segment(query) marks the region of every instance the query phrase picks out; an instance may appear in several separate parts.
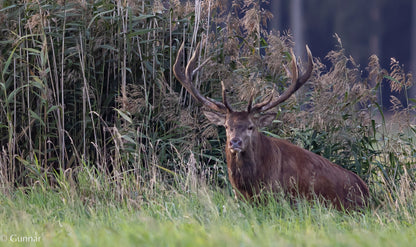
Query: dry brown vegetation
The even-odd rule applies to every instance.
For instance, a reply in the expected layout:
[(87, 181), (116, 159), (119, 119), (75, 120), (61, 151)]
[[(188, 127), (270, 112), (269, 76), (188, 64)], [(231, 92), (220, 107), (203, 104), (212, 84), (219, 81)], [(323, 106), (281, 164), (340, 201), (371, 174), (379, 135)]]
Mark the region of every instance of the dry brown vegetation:
[[(210, 125), (193, 101), (174, 78), (171, 69), (179, 46), (185, 39), (188, 55), (204, 36), (208, 41), (201, 46), (200, 64), (207, 61), (204, 67), (196, 76), (196, 84), (200, 91), (212, 98), (220, 98), (220, 81), (224, 81), (230, 91), (230, 100), (236, 108), (247, 101), (254, 88), (258, 102), (272, 93), (277, 94), (287, 87), (286, 65), (291, 59), (289, 51), (293, 45), (290, 33), (270, 32), (264, 26), (270, 14), (261, 9), (256, 1), (233, 1), (231, 10), (240, 9), (244, 15), (241, 19), (225, 11), (226, 4), (219, 0), (205, 1), (196, 6), (191, 2), (169, 1), (44, 1), (5, 1), (0, 12), (0, 91), (0, 145), (0, 180), (3, 188), (38, 184), (60, 186), (62, 179), (72, 181), (75, 187), (78, 172), (86, 169), (92, 174), (97, 174), (123, 198), (129, 196), (127, 187), (132, 183), (139, 188), (153, 188), (160, 183), (174, 183), (179, 179), (186, 178), (185, 186), (196, 186), (198, 179), (207, 179), (212, 184), (226, 186), (222, 141), (225, 132)], [(411, 86), (412, 77), (406, 74), (397, 61), (392, 60), (391, 72), (379, 67), (377, 56), (371, 56), (367, 69), (369, 77), (363, 77), (363, 69), (348, 56), (339, 41), (339, 45), (325, 57), (332, 64), (327, 68), (317, 57), (312, 78), (303, 92), (292, 98), (279, 109), (274, 126), (268, 129), (269, 133), (287, 139), (357, 173), (371, 186), (375, 206), (389, 200), (398, 206), (414, 188), (416, 156), (413, 100), (408, 98), (404, 104), (397, 98), (392, 98), (394, 136), (385, 120), (383, 110), (376, 97), (385, 97), (378, 91), (381, 83), (391, 83), (393, 90), (405, 90)]]

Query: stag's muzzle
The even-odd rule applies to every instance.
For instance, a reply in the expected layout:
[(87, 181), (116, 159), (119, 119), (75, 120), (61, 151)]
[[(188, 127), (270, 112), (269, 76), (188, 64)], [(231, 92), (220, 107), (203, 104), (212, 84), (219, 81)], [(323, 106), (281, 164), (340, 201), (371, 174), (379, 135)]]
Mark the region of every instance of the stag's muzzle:
[(230, 151), (233, 153), (240, 153), (242, 150), (242, 140), (240, 138), (234, 137), (236, 138), (232, 138), (229, 144)]

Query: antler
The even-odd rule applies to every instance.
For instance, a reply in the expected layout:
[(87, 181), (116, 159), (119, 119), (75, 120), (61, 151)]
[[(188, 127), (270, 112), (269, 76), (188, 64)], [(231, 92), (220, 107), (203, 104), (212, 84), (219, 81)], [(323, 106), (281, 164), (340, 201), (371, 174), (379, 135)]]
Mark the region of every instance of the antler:
[(308, 46), (306, 44), (306, 49), (308, 56), (308, 62), (307, 69), (304, 74), (299, 77), (299, 69), (296, 63), (296, 57), (291, 50), (292, 59), (291, 66), (292, 82), (289, 88), (274, 101), (272, 97), (265, 101), (257, 104), (251, 107), (251, 101), (248, 108), (252, 112), (261, 112), (266, 111), (278, 105), (286, 100), (302, 86), (308, 80), (311, 75), (313, 68), (312, 54)]
[(222, 82), (223, 98), (223, 103), (217, 101), (203, 96), (195, 87), (192, 82), (192, 78), (193, 74), (197, 72), (202, 66), (202, 65), (195, 69), (196, 64), (199, 54), (199, 48), (200, 44), (199, 42), (191, 58), (185, 68), (181, 66), (181, 62), (183, 55), (185, 42), (183, 42), (179, 50), (173, 69), (174, 74), (179, 81), (182, 85), (196, 100), (200, 102), (205, 106), (213, 110), (218, 112), (225, 113), (232, 110), (230, 106), (227, 101), (225, 94), (225, 88)]

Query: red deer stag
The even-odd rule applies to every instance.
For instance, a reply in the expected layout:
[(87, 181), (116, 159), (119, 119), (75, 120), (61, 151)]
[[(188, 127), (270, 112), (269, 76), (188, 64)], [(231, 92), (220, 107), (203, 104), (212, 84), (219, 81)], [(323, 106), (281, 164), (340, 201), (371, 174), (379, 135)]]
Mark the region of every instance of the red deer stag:
[(270, 110), (286, 100), (308, 80), (313, 70), (313, 64), (311, 52), (307, 46), (308, 62), (306, 71), (300, 76), (295, 56), (292, 51), (291, 73), (292, 81), (290, 87), (276, 99), (271, 98), (263, 102), (252, 105), (253, 96), (250, 100), (246, 111), (238, 112), (233, 110), (227, 101), (225, 87), (222, 83), (222, 91), (223, 103), (204, 96), (193, 86), (192, 77), (196, 71), (195, 67), (198, 58), (199, 44), (185, 68), (181, 65), (184, 49), (184, 42), (180, 48), (173, 69), (175, 76), (194, 98), (212, 111), (204, 111), (205, 116), (214, 124), (225, 126), (226, 130), (227, 141), (225, 149), (229, 178), (232, 186), (249, 201), (266, 189), (275, 193), (282, 191), (291, 196), (301, 196), (309, 200), (320, 198), (330, 202), (338, 209), (357, 209), (365, 207), (369, 194), (368, 187), (356, 174), (341, 167), (316, 154), (283, 140), (264, 135), (256, 129), (269, 125), (275, 117), (275, 113), (261, 113)]

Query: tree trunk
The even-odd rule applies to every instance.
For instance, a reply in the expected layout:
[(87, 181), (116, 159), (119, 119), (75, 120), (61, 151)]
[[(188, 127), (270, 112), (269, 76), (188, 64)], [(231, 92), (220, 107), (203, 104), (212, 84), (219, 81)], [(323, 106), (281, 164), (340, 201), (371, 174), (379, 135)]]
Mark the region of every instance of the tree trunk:
[[(369, 46), (370, 56), (374, 54), (375, 55), (380, 59), (382, 55), (381, 52), (381, 45), (380, 28), (382, 25), (380, 16), (381, 16), (380, 4), (380, 0), (372, 0), (370, 4), (369, 13), (371, 23), (369, 32), (370, 31), (368, 44)], [(375, 87), (377, 83), (376, 78), (369, 78), (370, 80), (369, 82), (371, 86)], [(378, 96), (379, 98), (379, 94), (378, 92)]]
[(281, 29), (281, 14), (279, 13), (282, 13), (281, 0), (272, 0), (270, 6), (270, 10), (273, 15), (273, 18), (270, 24), (271, 24), (270, 26), (272, 30), (276, 30), (280, 31)]
[[(290, 18), (294, 41), (295, 42), (294, 47), (294, 53), (296, 57), (301, 58), (303, 62), (306, 56), (305, 53), (306, 53), (304, 37), (303, 32), (303, 21), (302, 4), (302, 0), (291, 0), (291, 8), (290, 12), (291, 12)], [(308, 87), (301, 87), (295, 94), (295, 95), (300, 106), (300, 109), (304, 109), (303, 103), (304, 103), (306, 97), (305, 96)]]
[(306, 57), (304, 54), (305, 49), (304, 48), (305, 44), (303, 32), (303, 21), (302, 0), (292, 0), (291, 3), (291, 18), (290, 16), (292, 30), (295, 44), (294, 48), (294, 52), (296, 56), (300, 56), (302, 58)]
[(416, 0), (413, 0), (412, 7), (412, 12), (411, 17), (412, 15), (411, 32), (411, 66), (410, 70), (413, 75), (413, 82), (414, 86), (409, 90), (409, 97), (415, 99), (416, 99), (416, 87), (415, 83), (416, 79)]
[(373, 0), (371, 1), (370, 12), (370, 17), (372, 30), (371, 31), (369, 41), (370, 54), (374, 54), (378, 56), (380, 56), (380, 28), (381, 24), (380, 19), (380, 7), (379, 0)]

